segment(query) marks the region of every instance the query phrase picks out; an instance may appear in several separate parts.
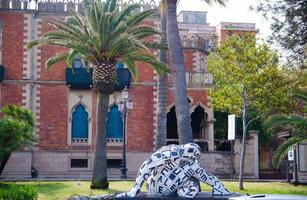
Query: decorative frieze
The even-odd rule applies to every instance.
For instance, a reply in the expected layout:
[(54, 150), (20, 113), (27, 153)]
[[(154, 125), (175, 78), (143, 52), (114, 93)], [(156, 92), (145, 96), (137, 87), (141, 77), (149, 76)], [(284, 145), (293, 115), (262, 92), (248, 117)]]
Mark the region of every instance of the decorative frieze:
[[(1, 2), (0, 8), (4, 9), (17, 10), (36, 10), (42, 12), (56, 13), (57, 12), (67, 13), (71, 10), (74, 10), (76, 12), (82, 12), (82, 0), (56, 0), (58, 1), (50, 0), (38, 0), (34, 1), (22, 0), (7, 0), (9, 1), (5, 1)], [(150, 9), (157, 8), (157, 6), (154, 0), (118, 0), (118, 4), (121, 8), (124, 7), (129, 4), (137, 3), (141, 5), (142, 5), (140, 11), (148, 10)]]

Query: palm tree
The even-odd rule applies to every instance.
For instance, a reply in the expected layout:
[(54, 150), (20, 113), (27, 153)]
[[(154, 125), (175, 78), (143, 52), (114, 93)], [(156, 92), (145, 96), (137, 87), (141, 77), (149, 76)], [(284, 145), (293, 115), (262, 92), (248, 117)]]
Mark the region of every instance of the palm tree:
[(84, 61), (85, 66), (93, 65), (93, 81), (94, 87), (97, 93), (97, 119), (96, 128), (97, 132), (95, 150), (95, 154), (92, 179), (91, 188), (108, 188), (107, 175), (106, 148), (106, 122), (109, 100), (109, 95), (113, 93), (116, 79), (116, 70), (115, 66), (117, 62), (125, 63), (136, 78), (137, 72), (136, 62), (144, 62), (148, 63), (155, 68), (160, 75), (164, 73), (167, 69), (165, 65), (157, 60), (150, 52), (148, 48), (156, 48), (160, 46), (154, 43), (146, 42), (144, 38), (162, 34), (153, 28), (142, 25), (142, 22), (156, 12), (156, 10), (149, 10), (141, 12), (136, 11), (141, 9), (138, 4), (133, 4), (121, 9), (117, 6), (117, 0), (83, 0), (84, 15), (73, 12), (65, 21), (57, 20), (48, 21), (48, 23), (57, 29), (47, 33), (40, 39), (33, 41), (28, 44), (28, 48), (39, 45), (52, 45), (66, 47), (71, 51), (59, 54), (47, 60), (46, 67), (48, 68), (54, 64), (64, 60), (67, 61), (68, 66), (72, 66), (73, 59), (77, 57)]
[[(156, 115), (157, 119), (156, 126), (157, 130), (156, 135), (155, 148), (158, 149), (161, 147), (166, 145), (167, 133), (167, 104), (168, 82), (168, 75), (166, 74), (162, 74), (164, 75), (158, 77), (157, 86), (157, 113)], [(166, 4), (165, 0), (164, 0), (160, 2), (160, 20), (161, 32), (165, 33), (166, 32)], [(167, 63), (167, 51), (162, 49), (159, 52), (159, 60), (162, 62)], [(165, 34), (161, 37), (160, 43), (163, 44), (167, 43), (167, 39)]]
[[(183, 53), (180, 41), (178, 25), (177, 20), (177, 4), (178, 0), (166, 0), (167, 4), (167, 39), (169, 50), (170, 61), (173, 79), (174, 94), (175, 98), (175, 102), (177, 121), (178, 134), (179, 138), (179, 143), (182, 144), (186, 143), (193, 142), (193, 136), (192, 132), (190, 115), (189, 110), (187, 96), (187, 89), (183, 57)], [(224, 5), (225, 0), (203, 0), (210, 5), (214, 2)]]
[[(274, 115), (265, 120), (264, 125), (265, 130), (269, 132), (278, 132), (278, 130), (285, 129), (290, 131), (291, 137), (282, 143), (277, 149), (273, 157), (273, 166), (278, 167), (283, 159), (286, 155), (289, 150), (293, 148), (295, 151), (298, 144), (302, 143), (307, 141), (307, 120), (304, 116), (296, 115), (289, 115), (291, 116), (283, 115)], [(305, 106), (307, 102), (307, 91), (302, 90), (298, 90), (294, 93), (293, 97), (299, 101), (304, 103)], [(295, 178), (295, 182), (298, 182), (297, 175)], [(294, 156), (296, 156), (296, 152), (294, 152)], [(296, 158), (295, 161), (296, 163)]]

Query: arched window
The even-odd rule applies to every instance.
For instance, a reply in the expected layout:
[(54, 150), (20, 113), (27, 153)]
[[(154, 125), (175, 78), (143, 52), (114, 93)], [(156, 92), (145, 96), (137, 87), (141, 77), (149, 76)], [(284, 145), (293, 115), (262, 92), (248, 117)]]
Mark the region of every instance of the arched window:
[(191, 114), (191, 125), (193, 134), (194, 142), (196, 142), (200, 147), (202, 151), (208, 151), (208, 143), (207, 141), (203, 141), (207, 138), (206, 135), (206, 126), (208, 115), (205, 111), (204, 108), (199, 105), (198, 105)]
[(74, 111), (72, 114), (72, 125), (71, 123), (72, 129), (71, 127), (72, 133), (72, 142), (75, 143), (87, 143), (88, 139), (88, 129), (89, 125), (88, 114), (85, 108), (82, 104), (78, 104), (80, 105), (76, 106)]
[(204, 139), (205, 137), (205, 130), (207, 118), (207, 114), (204, 109), (200, 106), (197, 106), (194, 110), (192, 114), (191, 115), (191, 125), (193, 134), (193, 138), (196, 139)]
[(111, 107), (109, 113), (108, 112), (107, 127), (107, 138), (123, 138), (123, 124), (121, 114), (116, 105), (115, 105)]

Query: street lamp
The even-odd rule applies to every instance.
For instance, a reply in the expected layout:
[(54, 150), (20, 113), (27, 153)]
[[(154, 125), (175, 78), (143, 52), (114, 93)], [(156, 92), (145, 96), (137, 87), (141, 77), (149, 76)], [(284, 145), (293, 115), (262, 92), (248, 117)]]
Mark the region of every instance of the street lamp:
[(129, 110), (131, 110), (133, 106), (133, 102), (132, 101), (129, 97), (129, 95), (127, 87), (126, 86), (122, 92), (122, 98), (120, 102), (118, 104), (119, 112), (120, 110), (123, 120), (123, 145), (122, 158), (121, 169), (120, 167), (121, 173), (121, 179), (127, 179), (127, 175), (126, 173), (128, 169), (126, 167), (126, 123)]

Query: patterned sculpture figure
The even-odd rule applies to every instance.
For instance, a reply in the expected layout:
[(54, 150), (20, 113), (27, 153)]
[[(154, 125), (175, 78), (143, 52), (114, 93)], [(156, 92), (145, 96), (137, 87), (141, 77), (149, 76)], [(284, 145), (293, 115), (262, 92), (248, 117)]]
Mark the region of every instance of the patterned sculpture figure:
[(228, 195), (232, 194), (223, 185), (217, 177), (205, 170), (199, 161), (201, 156), (200, 147), (196, 144), (191, 143), (183, 145), (170, 145), (162, 147), (154, 153), (146, 160), (142, 164), (137, 175), (134, 187), (132, 188), (130, 192), (120, 194), (116, 197), (133, 197), (137, 195), (145, 181), (148, 183), (148, 195), (165, 196), (169, 196), (177, 194), (182, 197), (186, 197), (193, 198), (200, 190), (197, 183), (193, 181), (193, 177), (211, 186), (212, 186), (212, 195)]

